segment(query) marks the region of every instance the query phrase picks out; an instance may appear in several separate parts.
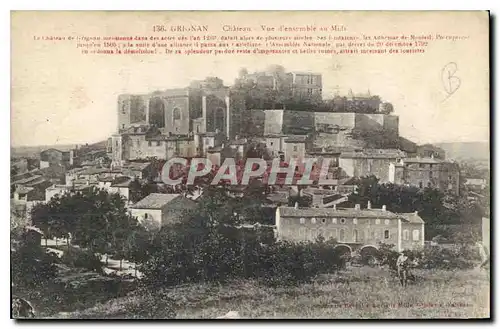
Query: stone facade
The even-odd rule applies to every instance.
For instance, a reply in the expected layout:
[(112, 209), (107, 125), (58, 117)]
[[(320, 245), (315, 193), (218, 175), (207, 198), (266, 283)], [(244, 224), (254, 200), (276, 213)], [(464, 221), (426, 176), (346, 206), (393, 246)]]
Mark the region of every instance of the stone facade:
[(422, 188), (427, 187), (431, 187), (439, 189), (442, 191), (448, 191), (457, 195), (459, 194), (459, 188), (460, 172), (458, 164), (431, 157), (432, 158), (407, 158), (389, 165), (389, 182), (396, 184), (406, 184)]
[[(340, 244), (347, 245), (351, 250), (360, 249), (367, 246), (378, 248), (379, 243), (393, 244), (396, 250), (422, 248), (424, 244), (424, 223), (418, 215), (412, 214), (419, 219), (409, 219), (409, 214), (396, 214), (384, 209), (361, 209), (358, 204), (355, 209), (315, 208), (279, 207), (276, 213), (276, 225), (279, 239), (295, 241), (313, 241), (321, 235), (326, 239), (334, 239)], [(412, 232), (409, 237), (404, 232), (408, 232)], [(413, 240), (413, 234), (419, 239)], [(416, 229), (418, 233), (413, 233)]]

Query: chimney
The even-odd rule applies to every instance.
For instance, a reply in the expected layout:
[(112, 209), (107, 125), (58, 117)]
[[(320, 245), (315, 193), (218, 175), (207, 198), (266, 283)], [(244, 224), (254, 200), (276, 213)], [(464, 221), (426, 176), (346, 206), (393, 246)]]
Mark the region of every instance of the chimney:
[(295, 202), (294, 208), (297, 209), (299, 208), (298, 202)]
[(383, 205), (382, 207), (382, 211), (386, 211), (386, 205)]
[(360, 210), (360, 204), (355, 204), (355, 210)]
[(418, 211), (415, 211), (414, 214), (417, 215), (418, 215)]
[(367, 209), (371, 209), (371, 201), (368, 201), (367, 204)]

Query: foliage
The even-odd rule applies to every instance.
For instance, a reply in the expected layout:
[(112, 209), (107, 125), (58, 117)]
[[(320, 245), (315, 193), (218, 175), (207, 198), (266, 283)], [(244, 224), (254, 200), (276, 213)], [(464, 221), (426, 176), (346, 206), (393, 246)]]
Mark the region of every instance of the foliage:
[(29, 230), (23, 230), (19, 232), (13, 232), (12, 236), (11, 257), (11, 280), (14, 287), (21, 287), (34, 288), (45, 284), (55, 278), (57, 271), (55, 264), (59, 261), (55, 254), (45, 252), (39, 244), (34, 244), (29, 240)]
[(118, 194), (110, 194), (103, 190), (92, 189), (92, 190), (80, 192), (53, 197), (48, 203), (36, 205), (32, 210), (32, 218), (33, 224), (41, 229), (46, 237), (68, 238), (71, 236), (72, 242), (95, 253), (108, 253), (112, 252), (123, 253), (128, 234), (139, 225), (136, 220), (129, 215), (122, 197)]
[(260, 234), (254, 234), (238, 226), (242, 224), (242, 217), (237, 215), (241, 205), (228, 195), (223, 187), (207, 187), (194, 212), (190, 214), (182, 221), (170, 227), (162, 229), (153, 239), (147, 259), (140, 264), (139, 269), (144, 275), (145, 282), (153, 286), (164, 285), (173, 285), (190, 282), (223, 282), (232, 278), (258, 278), (269, 285), (285, 285), (308, 281), (318, 274), (335, 270), (337, 262), (335, 257), (334, 244), (322, 241), (303, 243), (280, 242), (272, 241), (264, 244)]
[(64, 253), (61, 259), (62, 263), (63, 263), (71, 267), (82, 268), (102, 274), (103, 272), (102, 268), (102, 264), (99, 257), (87, 250), (83, 250), (74, 248), (71, 253)]
[(364, 207), (369, 200), (374, 208), (380, 208), (386, 204), (387, 210), (399, 213), (409, 213), (417, 211), (426, 224), (426, 238), (429, 239), (438, 234), (443, 234), (437, 229), (440, 225), (447, 224), (480, 223), (482, 213), (478, 204), (470, 201), (463, 197), (459, 196), (446, 195), (437, 189), (429, 187), (423, 189), (411, 186), (397, 185), (390, 183), (380, 184), (378, 179), (374, 175), (355, 179), (354, 184), (358, 186), (358, 192), (349, 196), (348, 205), (360, 204)]

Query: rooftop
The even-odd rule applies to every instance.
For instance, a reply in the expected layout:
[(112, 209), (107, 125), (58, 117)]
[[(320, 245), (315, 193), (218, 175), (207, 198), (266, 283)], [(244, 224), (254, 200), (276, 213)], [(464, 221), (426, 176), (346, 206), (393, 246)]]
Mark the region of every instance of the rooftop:
[(429, 164), (442, 163), (447, 161), (435, 158), (428, 157), (430, 158), (420, 158), (416, 157), (418, 158), (408, 158), (404, 159), (404, 162), (407, 163), (424, 163)]
[(285, 138), (285, 140), (286, 143), (299, 143), (306, 142), (306, 141), (308, 137), (307, 135), (291, 135)]
[(369, 218), (380, 218), (395, 219), (400, 218), (397, 214), (387, 211), (380, 209), (363, 209), (357, 210), (353, 208), (336, 208), (338, 209), (330, 208), (300, 208), (296, 209), (293, 207), (281, 207), (277, 209), (279, 209), (281, 216), (292, 217), (319, 217), (323, 216), (334, 217), (346, 217)]
[(400, 215), (410, 223), (420, 224), (424, 224), (425, 223), (421, 217), (419, 216), (417, 212), (413, 212), (415, 213), (402, 213), (398, 214)]
[(167, 205), (171, 201), (180, 196), (180, 194), (169, 194), (151, 193), (146, 197), (133, 205), (129, 208), (138, 209), (161, 209)]
[(366, 149), (359, 151), (350, 151), (342, 152), (341, 155), (342, 158), (402, 158), (406, 157), (406, 153), (403, 151), (395, 149)]
[(112, 182), (111, 186), (114, 187), (128, 187), (133, 180), (130, 177), (124, 176), (120, 177), (118, 177)]

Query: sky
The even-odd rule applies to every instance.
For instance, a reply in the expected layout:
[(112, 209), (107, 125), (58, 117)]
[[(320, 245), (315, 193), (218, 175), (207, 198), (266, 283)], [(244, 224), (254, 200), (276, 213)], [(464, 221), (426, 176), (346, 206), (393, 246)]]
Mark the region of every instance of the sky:
[[(489, 141), (489, 76), (488, 21), (486, 15), (475, 13), (366, 13), (361, 12), (333, 13), (324, 12), (290, 13), (233, 12), (217, 13), (107, 12), (19, 12), (12, 15), (11, 87), (11, 146), (23, 146), (90, 143), (104, 140), (116, 131), (117, 123), (117, 95), (124, 93), (146, 93), (158, 90), (187, 86), (191, 80), (214, 76), (221, 78), (227, 86), (232, 84), (240, 68), (245, 67), (250, 71), (261, 70), (272, 64), (282, 65), (289, 71), (312, 71), (323, 74), (323, 98), (330, 98), (338, 90), (341, 95), (351, 89), (355, 92), (370, 92), (393, 104), (400, 123), (400, 135), (418, 143), (484, 141)], [(469, 36), (466, 40), (432, 42), (424, 54), (402, 55), (225, 55), (218, 56), (154, 55), (83, 55), (71, 41), (35, 41), (33, 36), (58, 36), (153, 35), (152, 26), (159, 23), (170, 25), (208, 24), (211, 34), (222, 35), (221, 26), (225, 24), (243, 26), (258, 30), (260, 24), (294, 26), (343, 24), (347, 29), (346, 35), (366, 35), (435, 34)], [(460, 82), (454, 93), (449, 97), (442, 76), (451, 66)], [(244, 35), (264, 35), (253, 31)]]

